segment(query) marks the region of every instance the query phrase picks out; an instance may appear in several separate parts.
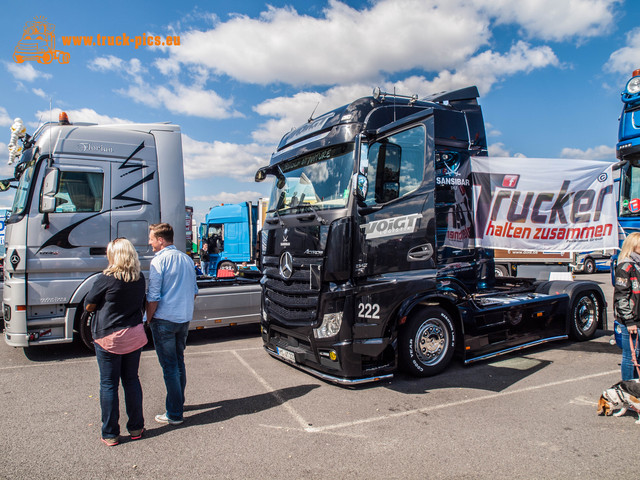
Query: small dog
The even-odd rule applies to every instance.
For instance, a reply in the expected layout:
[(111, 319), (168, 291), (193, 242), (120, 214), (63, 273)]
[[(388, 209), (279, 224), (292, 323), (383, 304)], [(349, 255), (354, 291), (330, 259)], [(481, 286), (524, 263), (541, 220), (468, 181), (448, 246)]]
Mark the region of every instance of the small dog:
[[(638, 419), (635, 423), (640, 425), (640, 384), (638, 380), (632, 380), (630, 381), (622, 381), (603, 391), (598, 403), (598, 415), (614, 416), (618, 417), (624, 415), (630, 409), (638, 414)], [(613, 412), (619, 410), (615, 413)]]

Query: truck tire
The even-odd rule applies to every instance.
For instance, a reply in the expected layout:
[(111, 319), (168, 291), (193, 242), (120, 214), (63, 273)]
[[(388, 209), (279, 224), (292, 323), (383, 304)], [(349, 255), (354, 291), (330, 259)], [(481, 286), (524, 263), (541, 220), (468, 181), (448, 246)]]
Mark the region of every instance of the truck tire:
[[(95, 352), (95, 348), (91, 331), (91, 323), (95, 315), (96, 314), (89, 314), (82, 309), (82, 311), (78, 311), (78, 315), (80, 315), (78, 326), (80, 337), (83, 343), (91, 352)], [(83, 301), (82, 305), (85, 303)]]
[(223, 261), (217, 266), (218, 270), (230, 270), (234, 272), (235, 274), (237, 271), (237, 267), (235, 263), (231, 261), (225, 260), (227, 261)]
[(433, 376), (443, 371), (448, 365), (453, 357), (455, 346), (455, 327), (449, 313), (439, 307), (424, 307), (413, 312), (409, 318), (405, 327), (400, 333), (399, 340), (399, 355), (401, 367), (412, 375), (420, 377)]
[(498, 265), (496, 264), (494, 270), (495, 268), (495, 276), (498, 277), (502, 277), (509, 276), (509, 273), (507, 267), (502, 265)]
[(584, 264), (583, 269), (584, 273), (588, 274), (592, 274), (596, 272), (596, 264), (594, 260), (590, 257), (588, 257), (588, 258), (584, 260)]
[(570, 335), (574, 340), (583, 341), (593, 338), (598, 327), (602, 313), (601, 308), (602, 303), (598, 295), (592, 291), (584, 291), (577, 294), (573, 299), (571, 308), (569, 313), (570, 317)]

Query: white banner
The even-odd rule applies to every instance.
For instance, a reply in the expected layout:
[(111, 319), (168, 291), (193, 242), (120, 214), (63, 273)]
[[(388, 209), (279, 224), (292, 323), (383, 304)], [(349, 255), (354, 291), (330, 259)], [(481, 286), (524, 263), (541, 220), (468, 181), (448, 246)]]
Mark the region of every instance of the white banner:
[(616, 205), (612, 169), (613, 163), (609, 161), (532, 158), (471, 157), (475, 207), (476, 247), (561, 252), (613, 249), (618, 248), (618, 231)]

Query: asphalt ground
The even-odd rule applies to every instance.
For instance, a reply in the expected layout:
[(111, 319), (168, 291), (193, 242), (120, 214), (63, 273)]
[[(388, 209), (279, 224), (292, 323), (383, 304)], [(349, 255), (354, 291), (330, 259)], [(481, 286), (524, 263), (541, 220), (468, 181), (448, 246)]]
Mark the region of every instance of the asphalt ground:
[[(142, 440), (130, 441), (126, 436), (116, 448), (101, 443), (97, 360), (78, 343), (21, 350), (0, 344), (0, 397), (3, 414), (0, 421), (0, 478), (93, 478), (196, 479), (200, 478), (331, 479), (356, 478), (379, 479), (412, 478), (503, 479), (637, 478), (640, 461), (636, 452), (640, 429), (633, 414), (617, 418), (596, 416), (596, 404), (601, 392), (619, 380), (620, 349), (608, 343), (612, 333), (599, 331), (596, 339), (582, 343), (560, 341), (465, 367), (458, 360), (440, 376), (418, 380), (399, 373), (391, 381), (350, 389), (328, 384), (270, 357), (263, 351), (257, 325), (190, 333), (186, 355), (188, 378), (185, 421), (180, 427), (157, 424), (153, 417), (164, 411), (164, 383), (154, 350), (148, 347), (143, 352), (140, 369), (147, 431)], [(612, 290), (608, 274), (578, 277), (600, 281), (611, 307)], [(126, 418), (122, 404), (120, 421), (124, 434)]]

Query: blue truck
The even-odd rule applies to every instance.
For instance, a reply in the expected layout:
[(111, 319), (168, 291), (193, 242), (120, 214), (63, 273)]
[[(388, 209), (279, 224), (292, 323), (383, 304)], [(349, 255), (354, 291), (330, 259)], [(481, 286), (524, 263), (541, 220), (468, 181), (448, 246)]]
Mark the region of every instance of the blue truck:
[(620, 189), (618, 219), (620, 224), (626, 235), (635, 231), (640, 231), (640, 69), (636, 69), (621, 95), (623, 107), (619, 122), (618, 142), (616, 146), (616, 155), (622, 164), (620, 176)]
[(205, 222), (201, 227), (201, 246), (207, 243), (210, 255), (210, 261), (208, 271), (203, 273), (214, 277), (219, 270), (230, 270), (236, 273), (244, 263), (249, 264), (255, 261), (256, 243), (258, 227), (259, 205), (255, 205), (250, 202), (235, 204), (226, 204), (212, 207), (205, 218)]

